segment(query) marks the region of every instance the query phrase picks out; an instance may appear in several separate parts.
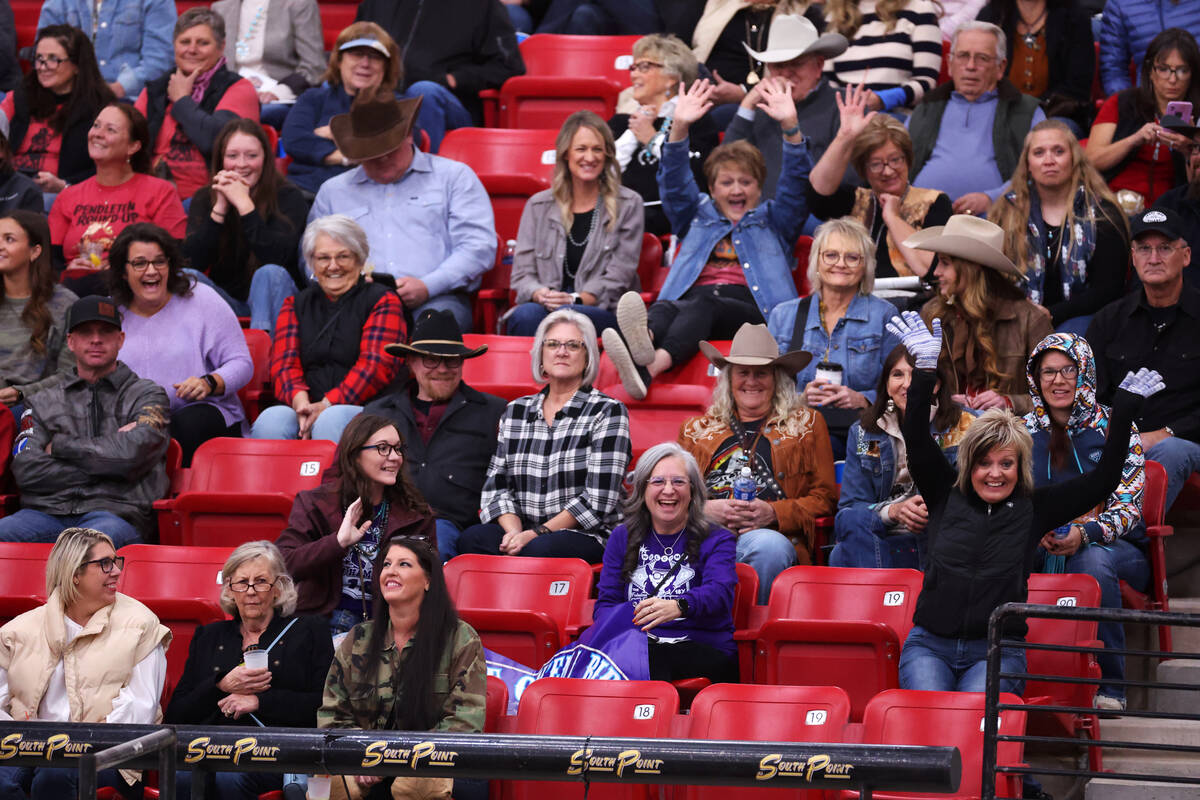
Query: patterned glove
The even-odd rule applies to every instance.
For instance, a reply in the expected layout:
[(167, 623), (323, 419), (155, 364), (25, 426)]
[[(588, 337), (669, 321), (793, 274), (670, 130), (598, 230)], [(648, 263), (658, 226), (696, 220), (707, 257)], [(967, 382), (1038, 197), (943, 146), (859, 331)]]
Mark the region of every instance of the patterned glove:
[(913, 357), (918, 369), (936, 369), (939, 354), (941, 350), (942, 332), (940, 319), (933, 319), (932, 333), (916, 311), (905, 311), (901, 315), (892, 317), (886, 326), (889, 331), (899, 338), (902, 344)]
[(1143, 367), (1135, 372), (1130, 371), (1120, 384), (1120, 388), (1145, 398), (1149, 397), (1165, 388), (1161, 375), (1156, 371)]

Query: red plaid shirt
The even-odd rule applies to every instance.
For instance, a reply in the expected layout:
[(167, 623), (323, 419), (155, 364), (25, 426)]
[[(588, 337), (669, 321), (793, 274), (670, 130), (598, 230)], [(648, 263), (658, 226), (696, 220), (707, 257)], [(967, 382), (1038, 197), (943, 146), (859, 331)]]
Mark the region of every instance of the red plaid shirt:
[[(343, 380), (323, 397), (332, 404), (360, 405), (374, 397), (396, 377), (401, 363), (400, 359), (385, 353), (384, 346), (405, 340), (405, 328), (401, 303), (395, 293), (389, 291), (382, 296), (372, 309), (363, 328), (358, 358)], [(299, 391), (308, 391), (300, 358), (301, 334), (292, 296), (284, 301), (279, 315), (271, 351), (270, 370), (276, 397), (290, 405)]]

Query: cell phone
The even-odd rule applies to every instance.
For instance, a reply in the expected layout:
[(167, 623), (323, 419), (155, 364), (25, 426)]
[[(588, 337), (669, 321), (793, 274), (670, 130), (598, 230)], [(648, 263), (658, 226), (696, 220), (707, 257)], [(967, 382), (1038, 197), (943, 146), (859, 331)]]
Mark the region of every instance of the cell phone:
[(1189, 101), (1169, 101), (1165, 110), (1165, 115), (1173, 115), (1178, 117), (1184, 121), (1186, 125), (1193, 125), (1193, 120), (1192, 116), (1193, 110), (1193, 104)]
[(39, 170), (27, 168), (18, 168), (17, 171), (23, 175), (31, 179), (35, 179), (37, 177)]

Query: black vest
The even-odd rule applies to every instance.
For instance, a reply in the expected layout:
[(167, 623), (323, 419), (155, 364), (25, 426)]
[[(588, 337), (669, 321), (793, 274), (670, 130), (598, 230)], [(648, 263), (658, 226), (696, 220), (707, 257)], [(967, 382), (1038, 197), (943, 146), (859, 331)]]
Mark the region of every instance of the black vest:
[(361, 278), (358, 284), (336, 300), (330, 300), (315, 282), (296, 296), (295, 308), (300, 335), (300, 359), (305, 381), (309, 387), (310, 400), (315, 403), (342, 381), (359, 358), (363, 328), (375, 305), (389, 289), (379, 283), (369, 283)]
[[(153, 151), (164, 120), (168, 103), (167, 92), (167, 85), (172, 72), (166, 74), (146, 85), (147, 103), (146, 117), (149, 127), (151, 151)], [(228, 88), (241, 79), (238, 74), (223, 67), (213, 75), (209, 85), (199, 104), (199, 108), (209, 114), (213, 114)], [(203, 154), (207, 160), (210, 153), (202, 149)]]
[[(1148, 118), (1138, 109), (1137, 99), (1139, 90), (1137, 87), (1121, 91), (1117, 96), (1118, 118), (1112, 138), (1113, 143), (1134, 134), (1147, 122), (1155, 120)], [(1107, 183), (1124, 170), (1137, 154), (1141, 147), (1131, 150), (1127, 156), (1115, 165), (1101, 173)], [(1179, 185), (1186, 182), (1186, 173), (1185, 162), (1181, 154), (1171, 150), (1171, 155), (1175, 173), (1174, 185)]]
[[(77, 106), (63, 123), (57, 176), (71, 184), (80, 182), (95, 174), (96, 168), (88, 153), (87, 134), (100, 108)], [(14, 114), (10, 124), (8, 137), (11, 149), (14, 154), (19, 150), (27, 132), (31, 115), (25, 87), (23, 82), (14, 89)]]

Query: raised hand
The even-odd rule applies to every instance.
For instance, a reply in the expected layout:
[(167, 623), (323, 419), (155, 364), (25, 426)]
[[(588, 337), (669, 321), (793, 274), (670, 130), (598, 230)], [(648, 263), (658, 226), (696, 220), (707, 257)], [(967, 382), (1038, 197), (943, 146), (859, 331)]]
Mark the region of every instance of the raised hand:
[(868, 111), (868, 105), (873, 93), (862, 84), (847, 87), (843, 95), (835, 93), (835, 100), (838, 107), (840, 118), (840, 125), (839, 134), (851, 139), (855, 138), (864, 130), (871, 119), (877, 114), (873, 111)]
[(673, 120), (676, 125), (681, 123), (689, 126), (697, 121), (712, 109), (714, 105), (712, 98), (715, 88), (714, 84), (702, 79), (698, 79), (684, 92), (680, 93), (677, 100)]
[(781, 123), (790, 123), (785, 128), (795, 124), (796, 118), (796, 109), (790, 84), (784, 80), (776, 78), (767, 78), (760, 82), (757, 87), (762, 98), (757, 104), (757, 108), (763, 111), (773, 119)]
[(889, 331), (898, 337), (908, 352), (913, 356), (918, 369), (936, 369), (938, 357), (941, 349), (942, 333), (940, 320), (934, 319), (930, 330), (916, 311), (905, 311), (901, 315), (893, 316), (886, 326)]
[(1157, 371), (1144, 367), (1136, 371), (1130, 371), (1121, 382), (1120, 388), (1145, 398), (1149, 397), (1165, 388), (1165, 384)]

